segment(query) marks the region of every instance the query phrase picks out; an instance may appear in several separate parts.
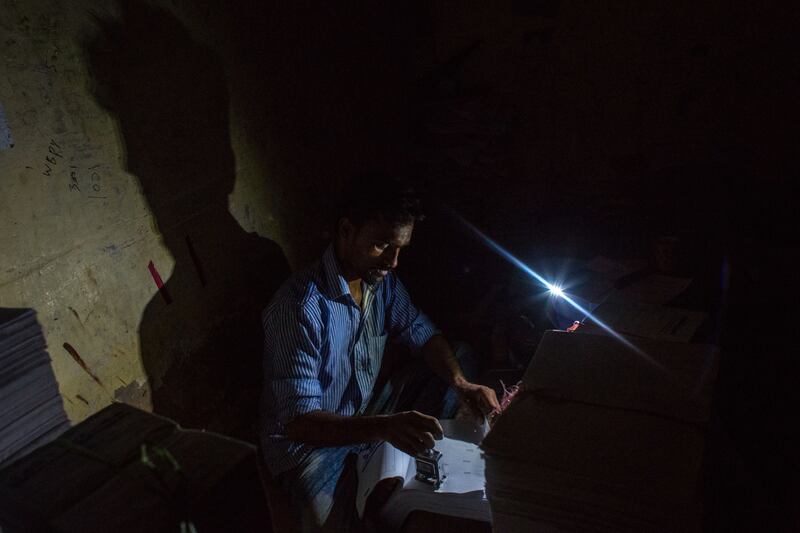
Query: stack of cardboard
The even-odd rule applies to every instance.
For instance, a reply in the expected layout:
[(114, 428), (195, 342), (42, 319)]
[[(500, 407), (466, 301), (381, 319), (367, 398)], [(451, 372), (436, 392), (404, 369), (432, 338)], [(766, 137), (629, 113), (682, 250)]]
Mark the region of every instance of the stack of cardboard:
[(707, 314), (703, 312), (637, 302), (633, 301), (608, 301), (597, 307), (593, 313), (577, 331), (583, 333), (605, 334), (609, 333), (600, 324), (606, 326), (619, 333), (656, 340), (679, 342), (690, 342), (707, 319)]
[(55, 440), (0, 470), (0, 530), (8, 533), (38, 531), (80, 532), (189, 531), (193, 527), (200, 531), (264, 531), (267, 523), (265, 507), (256, 468), (256, 449), (252, 445), (210, 432), (182, 429), (171, 420), (116, 402), (67, 431)]
[(523, 379), (525, 389), (500, 418), (481, 445), (485, 453), (487, 490), (496, 531), (698, 531), (700, 512), (697, 487), (704, 444), (704, 427), (709, 417), (712, 385), (716, 375), (718, 352), (714, 346), (627, 337), (636, 349), (612, 336), (547, 331)]
[(50, 441), (69, 428), (69, 422), (64, 411), (56, 380), (53, 373), (41, 328), (37, 321), (35, 311), (31, 309), (5, 309), (0, 309), (0, 396), (0, 463), (9, 462)]

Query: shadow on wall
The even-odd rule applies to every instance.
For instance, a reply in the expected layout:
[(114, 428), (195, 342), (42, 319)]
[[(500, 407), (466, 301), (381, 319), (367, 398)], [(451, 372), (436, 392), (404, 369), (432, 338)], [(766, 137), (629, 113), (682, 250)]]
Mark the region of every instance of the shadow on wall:
[[(85, 48), (97, 84), (96, 95), (100, 103), (117, 116), (125, 145), (128, 171), (137, 176), (167, 247), (175, 260), (174, 271), (159, 293), (148, 303), (139, 327), (143, 364), (149, 380), (154, 411), (174, 419), (186, 427), (205, 428), (250, 439), (260, 391), (262, 339), (260, 313), (275, 290), (290, 272), (286, 259), (278, 244), (243, 230), (228, 211), (228, 196), (235, 182), (234, 156), (230, 143), (228, 114), (229, 104), (225, 74), (219, 59), (208, 49), (193, 41), (181, 23), (167, 12), (136, 1), (123, 2), (120, 20), (98, 20), (100, 31)], [(134, 404), (123, 389), (116, 391), (115, 398)], [(168, 265), (154, 265), (165, 270)]]
[(232, 99), (237, 126), (270, 150), (268, 154), (254, 152), (255, 160), (281, 179), (269, 184), (269, 190), (281, 200), (273, 209), (283, 228), (289, 231), (284, 249), (294, 267), (300, 268), (317, 260), (328, 243), (330, 219), (334, 216), (331, 199), (338, 196), (351, 175), (374, 169), (388, 169), (403, 175), (409, 166), (409, 98), (420, 26), (419, 5), (400, 2), (363, 2), (344, 8), (339, 3), (297, 0), (289, 2), (227, 2), (220, 11), (230, 28), (230, 67)]

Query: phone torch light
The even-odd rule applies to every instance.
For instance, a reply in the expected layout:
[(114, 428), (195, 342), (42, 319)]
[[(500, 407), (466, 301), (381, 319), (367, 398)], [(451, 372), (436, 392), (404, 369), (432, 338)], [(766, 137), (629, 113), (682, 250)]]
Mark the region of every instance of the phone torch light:
[(550, 293), (554, 296), (557, 297), (564, 297), (564, 293), (562, 288), (558, 286), (550, 284), (549, 284), (548, 288)]

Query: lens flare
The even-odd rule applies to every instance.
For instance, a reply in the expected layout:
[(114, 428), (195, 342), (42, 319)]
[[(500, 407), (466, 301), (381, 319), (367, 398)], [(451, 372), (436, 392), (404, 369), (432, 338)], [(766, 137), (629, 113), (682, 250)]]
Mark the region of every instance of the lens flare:
[(549, 285), (548, 289), (553, 296), (557, 297), (561, 297), (563, 298), (565, 294), (562, 288), (558, 286), (554, 285)]
[(489, 248), (540, 283), (554, 296), (561, 298), (610, 335), (650, 364), (663, 371), (669, 373), (666, 368), (599, 319), (564, 292), (562, 288), (551, 283), (486, 235), (475, 226), (453, 211), (449, 210), (451, 214), (473, 233)]

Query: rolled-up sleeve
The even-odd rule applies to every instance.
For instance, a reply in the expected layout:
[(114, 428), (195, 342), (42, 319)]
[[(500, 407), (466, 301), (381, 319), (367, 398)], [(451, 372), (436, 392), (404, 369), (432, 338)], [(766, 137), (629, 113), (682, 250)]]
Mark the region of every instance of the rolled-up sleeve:
[(269, 314), (264, 323), (265, 337), (265, 355), (271, 358), (271, 383), (266, 385), (271, 387), (275, 403), (275, 414), (280, 424), (284, 425), (301, 415), (321, 409), (321, 386), (318, 378), (320, 362), (321, 329), (318, 319), (301, 306), (282, 305)]
[(406, 289), (393, 273), (388, 280), (389, 302), (387, 309), (387, 321), (389, 337), (410, 348), (413, 353), (417, 353), (432, 336), (442, 333), (426, 315), (414, 306)]

